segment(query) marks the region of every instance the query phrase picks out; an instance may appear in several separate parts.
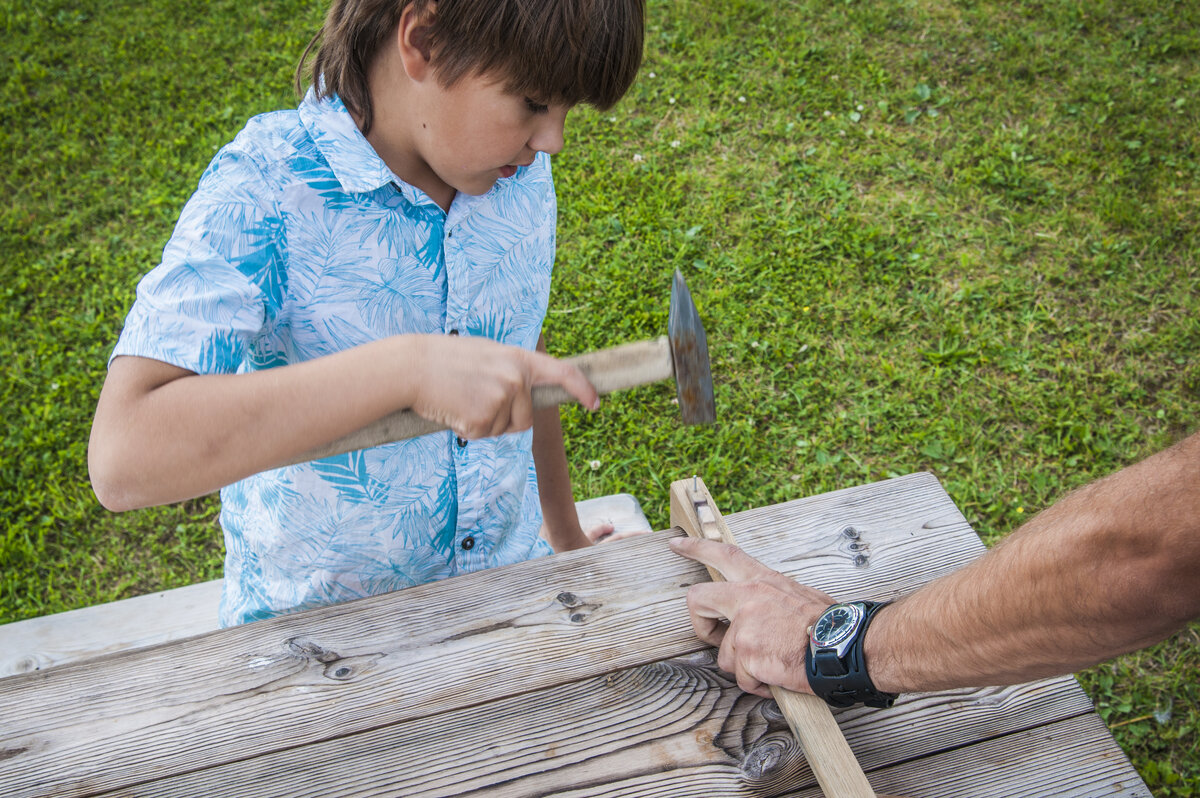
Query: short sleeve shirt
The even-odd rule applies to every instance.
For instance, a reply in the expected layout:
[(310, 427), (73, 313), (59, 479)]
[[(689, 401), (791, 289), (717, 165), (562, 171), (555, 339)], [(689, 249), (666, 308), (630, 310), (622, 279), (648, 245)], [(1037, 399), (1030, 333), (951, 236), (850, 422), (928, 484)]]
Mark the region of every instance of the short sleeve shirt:
[[(548, 156), (543, 155), (481, 196), (457, 195), (446, 213), (424, 193), (398, 179), (372, 149), (337, 96), (318, 101), (311, 92), (296, 110), (259, 115), (215, 157), (181, 215), (159, 265), (142, 279), (114, 354), (154, 358), (201, 374), (240, 373), (302, 362), (388, 336), (413, 333), (483, 336), (528, 349), (535, 348), (546, 312), (554, 253), (556, 206)], [(231, 625), (292, 611), (344, 601), (547, 554), (551, 550), (538, 536), (541, 520), (529, 431), (464, 444), (449, 431), (261, 473), (222, 489), (221, 519), (226, 548), (222, 625)]]

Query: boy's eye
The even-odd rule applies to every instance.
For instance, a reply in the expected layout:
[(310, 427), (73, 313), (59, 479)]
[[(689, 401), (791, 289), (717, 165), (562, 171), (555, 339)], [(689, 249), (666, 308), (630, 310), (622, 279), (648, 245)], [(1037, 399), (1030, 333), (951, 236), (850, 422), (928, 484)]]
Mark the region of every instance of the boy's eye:
[(529, 97), (525, 97), (524, 100), (529, 111), (536, 114), (544, 113), (548, 111), (548, 105), (539, 103)]

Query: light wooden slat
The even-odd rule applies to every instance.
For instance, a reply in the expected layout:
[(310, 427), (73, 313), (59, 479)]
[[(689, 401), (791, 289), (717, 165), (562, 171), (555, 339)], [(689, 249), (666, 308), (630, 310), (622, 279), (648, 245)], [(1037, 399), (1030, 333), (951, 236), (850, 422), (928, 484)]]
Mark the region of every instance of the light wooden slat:
[[(1090, 713), (873, 772), (872, 779), (880, 791), (917, 798), (1081, 798), (1151, 798), (1151, 793), (1111, 736), (1098, 714)], [(780, 798), (821, 798), (818, 790), (806, 789)]]
[[(663, 771), (704, 769), (706, 784), (724, 794), (747, 796), (775, 795), (815, 784), (812, 772), (774, 703), (745, 693), (714, 668), (710, 652), (703, 652), (688, 659), (657, 663), (544, 690), (143, 785), (115, 793), (122, 796), (205, 796), (220, 791), (245, 798), (281, 795), (316, 798), (334, 791), (343, 798), (365, 798), (382, 793), (421, 798), (466, 794), (476, 789), (496, 798), (557, 794), (585, 786), (602, 791), (619, 784), (623, 795), (639, 795), (643, 781), (652, 785)], [(908, 696), (889, 711), (861, 709), (839, 711), (849, 741), (865, 768), (880, 768), (988, 738), (1091, 712), (1092, 705), (1070, 677), (1001, 689)]]
[[(682, 601), (686, 587), (701, 578), (701, 567), (670, 554), (662, 532), (587, 550), (449, 580), (334, 607), (271, 620), (140, 651), (0, 680), (0, 795), (39, 795), (53, 782), (55, 795), (80, 795), (361, 731), (699, 650)], [(915, 475), (727, 517), (747, 549), (828, 590), (838, 586), (866, 597), (884, 597), (956, 567), (979, 551), (979, 544), (940, 486), (929, 475)], [(865, 567), (856, 567), (851, 547), (828, 555), (829, 539), (848, 523), (858, 524), (870, 559)]]
[(223, 579), (202, 583), (23, 621), (0, 625), (0, 677), (23, 674), (98, 656), (182, 639), (218, 629), (218, 611)]

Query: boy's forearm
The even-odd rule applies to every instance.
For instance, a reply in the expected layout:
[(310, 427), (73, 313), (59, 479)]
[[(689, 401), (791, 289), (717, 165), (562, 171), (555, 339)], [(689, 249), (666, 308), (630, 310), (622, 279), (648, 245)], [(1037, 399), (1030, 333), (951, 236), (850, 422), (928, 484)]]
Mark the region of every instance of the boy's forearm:
[(1200, 499), (1200, 435), (1194, 435), (1177, 446), (1075, 492), (1036, 517), (986, 555), (960, 571), (936, 581), (880, 612), (867, 634), (866, 653), (873, 680), (880, 690), (906, 692), (990, 684), (1009, 684), (1072, 671), (1161, 640), (1200, 614)]
[(96, 494), (109, 509), (125, 510), (183, 500), (209, 493), (351, 432), (389, 412), (412, 404), (412, 380), (401, 378), (401, 369), (376, 369), (378, 362), (404, 362), (416, 358), (419, 342), (412, 336), (398, 336), (304, 363), (245, 374), (198, 375), (162, 362), (133, 357), (115, 359), (101, 394), (89, 447), (89, 465)]
[(539, 495), (548, 542), (556, 552), (566, 551), (591, 545), (581, 528), (576, 510), (565, 452), (559, 410), (557, 406), (534, 411), (533, 438), (533, 453), (538, 481)]

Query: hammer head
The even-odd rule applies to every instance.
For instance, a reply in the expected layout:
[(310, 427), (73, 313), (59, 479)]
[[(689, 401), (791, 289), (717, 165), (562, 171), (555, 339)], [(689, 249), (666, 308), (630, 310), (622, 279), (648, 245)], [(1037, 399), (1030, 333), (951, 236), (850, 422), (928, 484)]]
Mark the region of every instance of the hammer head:
[(710, 363), (705, 333), (689, 290), (680, 271), (675, 269), (669, 309), (668, 335), (676, 381), (678, 401), (683, 422), (687, 424), (707, 424), (715, 421), (715, 408)]

